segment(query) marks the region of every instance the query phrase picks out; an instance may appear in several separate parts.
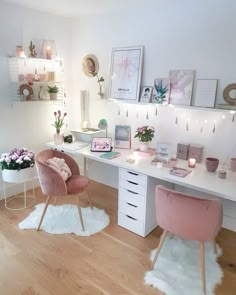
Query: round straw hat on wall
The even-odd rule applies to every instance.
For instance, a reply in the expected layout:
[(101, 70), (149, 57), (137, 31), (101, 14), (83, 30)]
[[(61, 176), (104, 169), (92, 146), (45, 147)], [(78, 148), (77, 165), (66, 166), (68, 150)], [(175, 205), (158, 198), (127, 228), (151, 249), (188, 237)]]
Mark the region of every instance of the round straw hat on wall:
[(96, 56), (91, 54), (87, 54), (83, 59), (82, 64), (82, 68), (85, 75), (89, 77), (94, 77), (98, 74), (99, 66), (98, 60)]

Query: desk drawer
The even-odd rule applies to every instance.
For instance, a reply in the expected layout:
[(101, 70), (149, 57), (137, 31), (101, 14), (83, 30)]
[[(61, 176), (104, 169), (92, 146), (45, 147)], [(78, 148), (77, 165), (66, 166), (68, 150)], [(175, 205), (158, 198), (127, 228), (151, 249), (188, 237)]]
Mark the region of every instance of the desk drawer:
[(119, 181), (119, 189), (122, 188), (123, 188), (130, 191), (134, 193), (143, 194), (141, 195), (146, 195), (146, 186), (142, 185), (137, 182), (132, 181), (128, 180), (127, 180), (120, 178)]
[(146, 186), (147, 182), (147, 176), (133, 171), (122, 169), (120, 169), (120, 178), (125, 179), (125, 180), (134, 182), (139, 184), (142, 185)]
[(131, 217), (141, 221), (144, 222), (144, 214), (145, 216), (144, 207), (142, 206), (138, 206), (125, 201), (119, 199), (118, 210), (120, 212)]
[(139, 235), (144, 237), (144, 224), (140, 221), (126, 215), (120, 212), (118, 212), (118, 225), (123, 227)]
[(143, 207), (144, 209), (145, 204), (145, 200), (146, 200), (145, 196), (129, 190), (123, 188), (119, 188), (119, 200), (121, 200), (127, 202), (128, 202), (139, 207)]

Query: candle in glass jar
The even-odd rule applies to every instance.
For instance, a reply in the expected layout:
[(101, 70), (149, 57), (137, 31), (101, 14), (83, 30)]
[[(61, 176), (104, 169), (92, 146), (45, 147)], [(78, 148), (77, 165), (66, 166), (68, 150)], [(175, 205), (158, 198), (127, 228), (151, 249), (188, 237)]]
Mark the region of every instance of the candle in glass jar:
[(188, 162), (188, 166), (191, 168), (195, 168), (196, 161), (197, 160), (193, 158), (189, 158)]
[(49, 46), (47, 46), (46, 51), (46, 55), (47, 59), (52, 59), (52, 48)]

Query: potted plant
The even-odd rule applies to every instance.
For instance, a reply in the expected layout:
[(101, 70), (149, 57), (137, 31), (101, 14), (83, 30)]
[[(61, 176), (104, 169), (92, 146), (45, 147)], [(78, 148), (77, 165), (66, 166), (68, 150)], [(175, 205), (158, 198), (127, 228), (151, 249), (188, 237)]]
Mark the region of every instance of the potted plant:
[(57, 86), (56, 85), (54, 86), (48, 86), (48, 92), (50, 96), (51, 101), (52, 100), (56, 100), (57, 98), (57, 94), (59, 90)]
[(54, 124), (52, 124), (56, 129), (56, 134), (54, 134), (54, 143), (57, 145), (59, 145), (63, 143), (64, 139), (62, 134), (60, 134), (60, 131), (62, 127), (64, 124), (64, 120), (67, 115), (66, 111), (62, 116), (62, 114), (60, 110), (54, 112), (54, 117), (55, 121)]
[(19, 183), (22, 182), (26, 181), (33, 178), (33, 169), (27, 169), (33, 167), (35, 163), (35, 154), (31, 151), (29, 151), (25, 148), (14, 148), (8, 153), (4, 153), (1, 155), (0, 162), (0, 166), (2, 170), (2, 179), (7, 182)]
[(141, 126), (143, 127), (138, 127), (135, 134), (134, 138), (138, 138), (140, 142), (140, 151), (147, 151), (149, 143), (153, 139), (155, 131), (154, 127), (148, 126)]

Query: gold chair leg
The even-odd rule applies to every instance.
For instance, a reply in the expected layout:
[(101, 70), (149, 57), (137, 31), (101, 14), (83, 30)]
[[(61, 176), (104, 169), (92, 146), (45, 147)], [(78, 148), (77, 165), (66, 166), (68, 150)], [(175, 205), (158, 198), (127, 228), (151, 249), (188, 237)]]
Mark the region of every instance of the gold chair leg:
[(78, 206), (78, 210), (81, 224), (83, 232), (85, 230), (82, 216), (82, 211), (80, 206)]
[(160, 241), (157, 249), (156, 252), (154, 259), (151, 266), (151, 269), (153, 269), (156, 261), (160, 252), (165, 239), (168, 232), (169, 231), (165, 230), (164, 231), (160, 239)]
[(93, 210), (93, 205), (89, 196), (89, 193), (88, 190), (84, 191), (84, 193), (85, 193), (88, 200), (89, 205), (92, 210)]
[(205, 257), (204, 242), (200, 242), (200, 257), (201, 271), (202, 281), (202, 285), (203, 293), (206, 294), (206, 284), (205, 269)]
[(39, 231), (44, 218), (44, 216), (47, 210), (51, 196), (48, 196), (47, 199), (43, 212), (38, 226), (37, 231)]
[(217, 250), (216, 241), (215, 239), (212, 241), (214, 254), (217, 254)]

